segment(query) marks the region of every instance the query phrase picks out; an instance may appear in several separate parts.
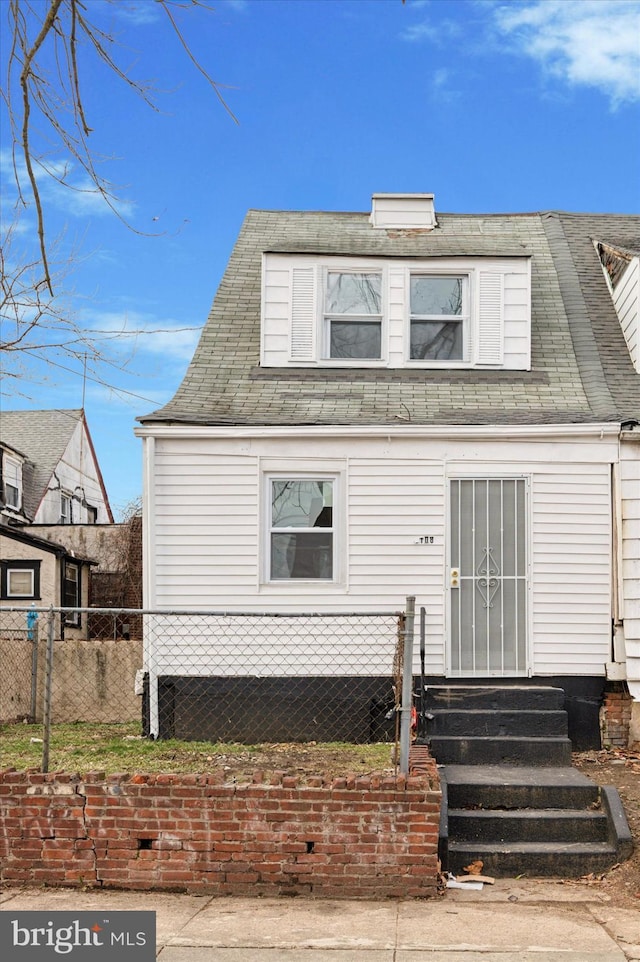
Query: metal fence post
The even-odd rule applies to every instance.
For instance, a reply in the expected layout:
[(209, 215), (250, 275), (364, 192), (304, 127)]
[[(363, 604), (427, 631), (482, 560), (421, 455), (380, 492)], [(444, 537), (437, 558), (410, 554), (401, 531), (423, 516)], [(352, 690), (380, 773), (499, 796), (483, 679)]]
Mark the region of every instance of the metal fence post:
[(42, 772), (47, 774), (49, 765), (49, 756), (51, 721), (51, 704), (53, 661), (54, 635), (55, 631), (55, 614), (52, 606), (48, 611), (47, 641), (45, 666), (43, 717), (43, 741), (42, 764)]
[(38, 613), (34, 610), (29, 610), (26, 615), (27, 629), (27, 638), (31, 643), (32, 648), (31, 655), (31, 684), (30, 701), (29, 720), (32, 724), (36, 722), (37, 704), (37, 680), (38, 658)]
[(409, 754), (411, 734), (411, 713), (413, 698), (413, 648), (415, 613), (415, 596), (409, 596), (406, 600), (406, 610), (403, 659), (402, 698), (400, 739), (400, 772), (407, 776), (409, 769)]

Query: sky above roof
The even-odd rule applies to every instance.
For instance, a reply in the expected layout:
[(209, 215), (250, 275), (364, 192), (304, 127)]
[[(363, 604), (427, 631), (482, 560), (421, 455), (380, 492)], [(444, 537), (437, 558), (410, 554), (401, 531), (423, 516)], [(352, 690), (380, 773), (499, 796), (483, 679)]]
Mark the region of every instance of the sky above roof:
[[(129, 230), (99, 198), (85, 191), (82, 172), (70, 165), (66, 177), (79, 191), (42, 180), (48, 236), (64, 235), (60, 246), (68, 267), (65, 286), (75, 291), (67, 306), (80, 325), (103, 336), (109, 360), (96, 379), (83, 377), (82, 365), (49, 348), (46, 366), (25, 351), (9, 361), (3, 384), (3, 408), (84, 407), (112, 505), (116, 512), (142, 493), (140, 443), (133, 435), (135, 419), (167, 403), (183, 376), (246, 211), (250, 208), (367, 211), (373, 192), (434, 192), (437, 211), (474, 213), (549, 210), (640, 213), (640, 1), (530, 0), (501, 3), (479, 0), (216, 0), (215, 10), (174, 10), (193, 55), (223, 87), (226, 110), (151, 0), (95, 1), (86, 8), (99, 26), (118, 35), (118, 61), (133, 78), (155, 81), (154, 111), (85, 51), (81, 59), (85, 109), (101, 173), (116, 185), (122, 215), (136, 230)], [(0, 160), (5, 199), (12, 184), (9, 144), (4, 136)], [(30, 208), (20, 220), (20, 238), (26, 246), (35, 238), (35, 221)], [(62, 165), (66, 159), (52, 149), (49, 163)]]

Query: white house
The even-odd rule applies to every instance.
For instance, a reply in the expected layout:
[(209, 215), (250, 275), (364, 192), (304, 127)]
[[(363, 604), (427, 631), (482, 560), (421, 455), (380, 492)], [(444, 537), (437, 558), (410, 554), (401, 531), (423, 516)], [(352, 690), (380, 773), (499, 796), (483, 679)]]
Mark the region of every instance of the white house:
[(2, 450), (0, 511), (2, 522), (16, 525), (31, 524), (52, 524), (113, 523), (113, 516), (84, 412), (80, 410), (51, 409), (51, 410), (0, 411), (0, 443)]
[[(598, 744), (598, 712), (608, 685), (626, 685), (635, 703), (634, 725), (640, 726), (640, 497), (640, 366), (638, 358), (640, 217), (548, 213), (477, 215), (435, 213), (433, 194), (378, 195), (367, 213), (249, 211), (237, 241), (191, 365), (177, 394), (165, 407), (141, 419), (145, 470), (145, 606), (155, 609), (306, 612), (395, 610), (411, 593), (426, 610), (426, 670), (430, 681), (550, 684), (564, 688), (574, 744)], [(177, 645), (167, 674), (190, 675)], [(164, 670), (156, 658), (152, 687)], [(205, 658), (200, 671), (216, 674)], [(297, 673), (315, 670), (301, 661)]]
[[(90, 568), (98, 562), (83, 550), (77, 550), (79, 526), (113, 525), (113, 516), (83, 410), (56, 410), (0, 411), (0, 601), (5, 605), (86, 607), (88, 603)], [(87, 636), (87, 620), (78, 613), (69, 613), (64, 621), (68, 636)]]

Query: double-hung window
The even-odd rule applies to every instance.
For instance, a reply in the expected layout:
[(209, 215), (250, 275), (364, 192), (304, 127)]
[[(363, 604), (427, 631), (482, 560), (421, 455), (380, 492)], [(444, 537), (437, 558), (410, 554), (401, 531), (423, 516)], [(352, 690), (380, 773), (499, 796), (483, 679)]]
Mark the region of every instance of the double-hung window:
[(410, 278), (410, 359), (421, 361), (464, 361), (468, 359), (468, 339), (469, 305), (468, 280), (467, 275), (440, 275), (411, 273)]
[(73, 504), (71, 495), (62, 491), (60, 494), (60, 524), (69, 524), (73, 522), (72, 504)]
[(335, 558), (334, 515), (334, 479), (308, 477), (302, 478), (279, 477), (270, 479), (269, 581), (309, 580), (318, 581), (334, 581)]
[(350, 272), (327, 270), (326, 277), (324, 308), (324, 324), (325, 356), (330, 359), (380, 360), (382, 356), (382, 274), (378, 272)]
[[(67, 608), (79, 608), (81, 604), (81, 583), (80, 568), (78, 564), (65, 560), (63, 572), (63, 606)], [(80, 626), (80, 614), (78, 610), (65, 613), (65, 624), (73, 626)]]
[(5, 457), (3, 463), (4, 485), (4, 500), (6, 505), (16, 509), (20, 509), (22, 505), (22, 464), (13, 458)]

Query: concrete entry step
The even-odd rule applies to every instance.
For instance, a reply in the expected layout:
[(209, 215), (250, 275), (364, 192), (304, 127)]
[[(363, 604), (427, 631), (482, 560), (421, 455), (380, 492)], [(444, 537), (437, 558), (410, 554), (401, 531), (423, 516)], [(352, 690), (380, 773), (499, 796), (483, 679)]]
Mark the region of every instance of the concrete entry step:
[(443, 709), (528, 710), (563, 710), (565, 701), (565, 693), (562, 689), (549, 686), (519, 685), (492, 686), (488, 685), (454, 685), (428, 686), (425, 692), (426, 705), (429, 711)]
[(497, 809), (481, 810), (449, 809), (449, 836), (460, 842), (479, 842), (489, 838), (502, 843), (511, 842), (608, 842), (608, 825), (606, 815), (600, 811), (568, 809), (544, 809), (526, 808), (515, 810), (503, 810)]
[(455, 874), (462, 874), (466, 866), (476, 861), (483, 861), (482, 873), (498, 877), (535, 876), (576, 878), (593, 873), (605, 872), (617, 861), (616, 848), (607, 842), (555, 842), (472, 843), (454, 841), (449, 843), (449, 871)]
[(432, 752), (438, 763), (446, 765), (513, 765), (513, 766), (538, 764), (548, 766), (567, 766), (571, 764), (571, 741), (566, 737), (547, 737), (543, 738), (504, 736), (474, 736), (434, 735), (429, 738)]
[(514, 809), (525, 808), (585, 809), (597, 804), (599, 796), (598, 785), (572, 767), (486, 766), (446, 765), (441, 769), (441, 775), (447, 787), (450, 808)]
[(483, 861), (484, 872), (498, 877), (529, 875), (573, 877), (606, 870), (630, 853), (630, 835), (620, 800), (613, 788), (600, 790), (597, 784), (573, 768), (564, 690), (549, 685), (466, 685), (428, 686), (421, 701), (426, 709), (417, 743), (427, 744), (440, 767), (443, 797), (439, 850), (442, 866), (456, 874), (473, 861)]
[(567, 737), (567, 715), (565, 711), (552, 709), (548, 710), (532, 709), (523, 710), (511, 709), (477, 709), (439, 708), (433, 712), (433, 717), (429, 726), (432, 737), (437, 735), (460, 736), (490, 736)]

